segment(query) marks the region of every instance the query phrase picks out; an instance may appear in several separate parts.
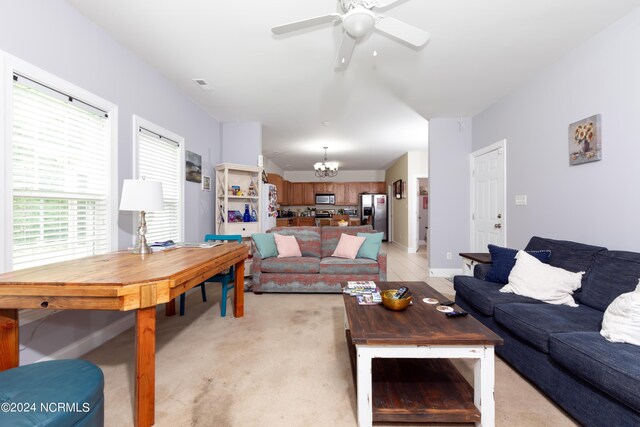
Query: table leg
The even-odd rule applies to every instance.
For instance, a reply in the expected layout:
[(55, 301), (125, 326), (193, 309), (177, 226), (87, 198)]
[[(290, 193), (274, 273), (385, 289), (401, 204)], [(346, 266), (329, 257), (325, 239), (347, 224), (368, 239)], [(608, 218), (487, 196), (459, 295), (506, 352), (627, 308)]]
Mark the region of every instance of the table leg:
[(368, 349), (361, 346), (356, 346), (357, 354), (357, 415), (359, 427), (372, 427), (372, 356)]
[(135, 396), (135, 412), (134, 414), (136, 427), (151, 427), (154, 423), (155, 389), (155, 360), (156, 306), (141, 308), (136, 311), (136, 373)]
[(0, 309), (0, 371), (2, 371), (19, 366), (19, 338), (18, 315), (18, 309)]
[(242, 260), (235, 265), (235, 270), (234, 293), (234, 317), (238, 318), (243, 317), (244, 313), (244, 260)]
[(477, 408), (480, 410), (481, 418), (480, 422), (475, 426), (489, 427), (493, 427), (495, 423), (494, 383), (495, 369), (494, 347), (485, 347), (482, 352), (482, 357), (476, 360), (474, 364), (474, 402)]
[(176, 315), (176, 310), (175, 299), (176, 298), (172, 299), (167, 303), (165, 305), (165, 316), (172, 316)]

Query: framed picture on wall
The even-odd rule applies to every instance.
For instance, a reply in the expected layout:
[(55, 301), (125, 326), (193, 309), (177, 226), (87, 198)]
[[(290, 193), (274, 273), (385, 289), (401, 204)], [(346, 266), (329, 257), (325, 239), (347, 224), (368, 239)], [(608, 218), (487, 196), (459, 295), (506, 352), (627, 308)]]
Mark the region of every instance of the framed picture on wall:
[(198, 154), (188, 151), (185, 152), (186, 157), (185, 161), (186, 163), (185, 168), (186, 176), (186, 180), (191, 182), (200, 183), (202, 182), (202, 157)]
[(202, 190), (207, 191), (211, 191), (211, 177), (207, 176), (202, 176)]
[(569, 158), (571, 166), (597, 161), (602, 159), (601, 117), (600, 113), (569, 125)]
[(393, 183), (393, 190), (394, 198), (398, 199), (402, 198), (402, 181), (400, 180), (398, 180)]

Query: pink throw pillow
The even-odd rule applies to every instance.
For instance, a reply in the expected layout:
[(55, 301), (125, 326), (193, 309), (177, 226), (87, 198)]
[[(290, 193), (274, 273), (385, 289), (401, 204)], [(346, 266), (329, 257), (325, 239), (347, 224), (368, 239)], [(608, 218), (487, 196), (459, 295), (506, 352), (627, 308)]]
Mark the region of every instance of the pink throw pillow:
[(298, 244), (295, 236), (287, 236), (274, 233), (274, 238), (275, 242), (278, 252), (278, 258), (293, 257), (301, 257), (302, 255)]
[(361, 246), (366, 239), (366, 237), (362, 237), (354, 236), (347, 234), (343, 233), (335, 250), (332, 256), (337, 257), (351, 259), (355, 259), (358, 252)]

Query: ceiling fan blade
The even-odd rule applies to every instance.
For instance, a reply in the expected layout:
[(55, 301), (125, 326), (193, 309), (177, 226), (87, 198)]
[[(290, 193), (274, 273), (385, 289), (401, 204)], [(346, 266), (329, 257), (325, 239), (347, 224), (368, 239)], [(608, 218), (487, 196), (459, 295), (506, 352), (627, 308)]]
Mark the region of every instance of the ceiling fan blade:
[(338, 54), (336, 60), (336, 69), (346, 69), (348, 66), (357, 40), (347, 33), (349, 32), (344, 31)]
[(429, 41), (430, 37), (430, 33), (417, 28), (403, 22), (390, 17), (383, 16), (379, 16), (380, 20), (376, 23), (375, 28), (393, 37), (417, 47), (421, 47)]
[(404, 0), (376, 0), (374, 8), (377, 9), (387, 8), (396, 3), (403, 1)]
[(322, 24), (333, 22), (342, 18), (343, 15), (336, 13), (329, 14), (311, 18), (293, 22), (276, 26), (271, 28), (272, 32), (277, 35), (310, 27)]

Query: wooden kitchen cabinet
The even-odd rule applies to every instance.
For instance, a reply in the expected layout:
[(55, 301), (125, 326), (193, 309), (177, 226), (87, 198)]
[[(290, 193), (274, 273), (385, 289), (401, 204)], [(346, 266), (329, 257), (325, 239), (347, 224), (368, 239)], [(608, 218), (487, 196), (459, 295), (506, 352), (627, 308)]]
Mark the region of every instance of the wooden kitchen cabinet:
[(279, 227), (285, 227), (289, 226), (289, 224), (290, 218), (277, 218), (276, 221), (276, 226)]
[(341, 206), (348, 205), (345, 190), (346, 185), (343, 183), (334, 183), (333, 187), (334, 189), (333, 193), (335, 194), (336, 201), (336, 205)]
[(303, 183), (303, 201), (302, 205), (310, 206), (314, 206), (315, 204), (315, 187), (314, 183)]
[(347, 183), (344, 185), (345, 201), (345, 205), (349, 205), (354, 206), (358, 205), (359, 201), (358, 199), (358, 195), (360, 192), (360, 183)]
[(386, 194), (386, 183), (384, 182), (375, 182), (373, 186), (374, 186), (375, 191), (371, 191), (377, 193)]
[(282, 192), (281, 190), (282, 195), (281, 196), (279, 191), (278, 195), (278, 200), (280, 204), (285, 206), (289, 205), (289, 194), (290, 182), (286, 180), (283, 179), (282, 184)]
[(315, 226), (316, 222), (315, 217), (296, 217), (295, 220), (297, 220), (296, 223), (299, 226)]
[(289, 201), (289, 206), (300, 206), (304, 204), (304, 183), (294, 182), (290, 183), (291, 191), (290, 193), (291, 197)]
[(318, 194), (334, 194), (335, 183), (331, 182), (316, 182), (315, 184), (314, 182), (315, 193)]

